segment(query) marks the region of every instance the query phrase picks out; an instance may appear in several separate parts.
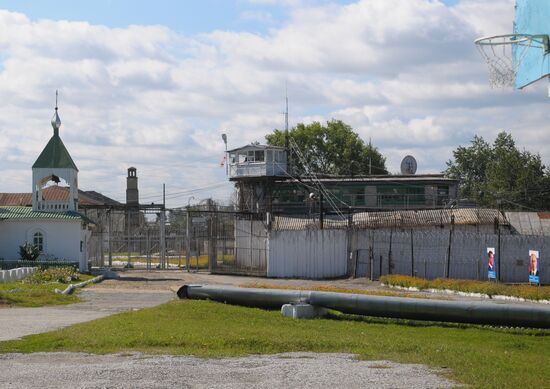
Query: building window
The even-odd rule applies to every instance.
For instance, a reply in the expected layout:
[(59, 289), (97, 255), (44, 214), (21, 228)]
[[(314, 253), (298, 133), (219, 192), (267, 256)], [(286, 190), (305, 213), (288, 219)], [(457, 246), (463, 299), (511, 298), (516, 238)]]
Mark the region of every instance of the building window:
[(80, 241), (80, 252), (83, 252), (83, 241)]
[(38, 248), (40, 252), (42, 252), (44, 247), (44, 238), (42, 233), (40, 232), (36, 232), (33, 236), (33, 244)]

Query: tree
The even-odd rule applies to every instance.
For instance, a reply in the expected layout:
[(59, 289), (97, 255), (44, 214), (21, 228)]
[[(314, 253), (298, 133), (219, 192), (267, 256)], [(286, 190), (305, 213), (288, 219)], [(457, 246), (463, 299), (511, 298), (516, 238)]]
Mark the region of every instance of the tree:
[(35, 261), (40, 255), (40, 251), (38, 247), (32, 243), (26, 242), (23, 245), (19, 246), (19, 250), (20, 258), (23, 260), (31, 261)]
[[(339, 120), (332, 120), (323, 125), (318, 121), (307, 125), (300, 123), (289, 131), (289, 138), (294, 141), (301, 155), (312, 172), (339, 175), (358, 175), (379, 174), (387, 174), (385, 163), (385, 158), (371, 143), (365, 144), (358, 134), (348, 125)], [(285, 131), (276, 129), (271, 134), (265, 135), (268, 145), (285, 147)], [(300, 174), (307, 172), (301, 158), (293, 152), (292, 157), (293, 168)]]
[(460, 180), (460, 196), (476, 201), (479, 205), (495, 207), (499, 206), (506, 209), (543, 209), (548, 207), (548, 201), (550, 194), (550, 173), (541, 160), (540, 155), (518, 150), (512, 136), (505, 132), (501, 132), (497, 136), (492, 146), (481, 137), (475, 136), (469, 147), (460, 146), (453, 152), (454, 160), (447, 161), (447, 168), (445, 172), (447, 176)]

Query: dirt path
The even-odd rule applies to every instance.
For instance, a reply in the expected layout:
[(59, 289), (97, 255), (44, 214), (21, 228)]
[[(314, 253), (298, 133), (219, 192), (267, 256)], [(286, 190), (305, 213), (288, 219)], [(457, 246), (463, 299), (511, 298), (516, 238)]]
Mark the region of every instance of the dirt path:
[(6, 308), (0, 310), (0, 341), (15, 339), (28, 335), (50, 331), (78, 323), (88, 321), (107, 316), (123, 311), (139, 309), (158, 305), (168, 301), (174, 297), (174, 293), (168, 290), (130, 290), (126, 291), (122, 290), (105, 288), (97, 289), (84, 289), (81, 293), (82, 303), (60, 306), (33, 308)]

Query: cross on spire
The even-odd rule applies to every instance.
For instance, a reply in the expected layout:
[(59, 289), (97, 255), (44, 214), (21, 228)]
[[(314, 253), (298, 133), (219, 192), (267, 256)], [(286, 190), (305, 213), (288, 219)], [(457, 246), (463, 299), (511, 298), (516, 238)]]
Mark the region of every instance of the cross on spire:
[(61, 125), (61, 121), (58, 114), (58, 90), (56, 90), (56, 97), (55, 112), (53, 117), (52, 118), (51, 123), (54, 130), (54, 136), (58, 136), (59, 134), (59, 129)]

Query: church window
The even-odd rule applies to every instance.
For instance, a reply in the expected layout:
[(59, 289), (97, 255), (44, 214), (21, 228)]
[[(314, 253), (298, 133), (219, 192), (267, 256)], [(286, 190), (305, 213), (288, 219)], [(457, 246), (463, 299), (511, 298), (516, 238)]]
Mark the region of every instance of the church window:
[(42, 252), (44, 247), (44, 238), (42, 233), (40, 232), (36, 232), (33, 236), (33, 244), (38, 248), (40, 252)]

